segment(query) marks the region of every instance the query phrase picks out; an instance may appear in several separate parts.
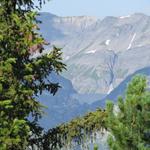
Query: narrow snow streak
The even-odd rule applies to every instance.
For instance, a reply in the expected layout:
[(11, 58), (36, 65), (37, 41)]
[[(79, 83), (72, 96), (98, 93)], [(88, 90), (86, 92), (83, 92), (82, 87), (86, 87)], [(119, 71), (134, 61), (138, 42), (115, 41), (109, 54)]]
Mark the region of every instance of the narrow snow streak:
[(113, 89), (113, 84), (111, 83), (109, 87), (109, 89), (107, 93), (108, 94), (110, 94)]
[(128, 51), (132, 46), (134, 39), (135, 41), (136, 34), (135, 32), (133, 36), (127, 49)]
[(85, 53), (87, 53), (87, 54), (91, 53), (95, 53), (96, 51), (97, 50), (92, 50)]
[(106, 40), (105, 44), (108, 46), (109, 45), (111, 40)]
[(71, 57), (67, 56), (66, 55), (65, 60), (67, 60)]
[(132, 16), (130, 15), (128, 15), (126, 16), (121, 16), (118, 18), (122, 19), (129, 18)]

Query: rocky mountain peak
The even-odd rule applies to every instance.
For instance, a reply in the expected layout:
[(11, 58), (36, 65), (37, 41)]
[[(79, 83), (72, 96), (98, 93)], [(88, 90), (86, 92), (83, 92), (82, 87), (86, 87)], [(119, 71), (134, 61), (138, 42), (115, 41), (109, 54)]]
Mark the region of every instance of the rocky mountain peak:
[[(43, 18), (40, 19), (44, 20), (41, 26), (42, 34), (53, 44), (63, 48), (62, 50), (63, 52), (64, 60), (67, 65), (68, 70), (64, 74), (64, 76), (72, 81), (73, 85), (78, 92), (83, 93), (94, 93), (107, 94), (113, 89), (129, 75), (137, 70), (150, 65), (150, 49), (149, 51), (150, 43), (150, 17), (140, 13), (131, 14), (131, 15), (116, 17), (111, 17), (113, 16), (106, 17), (102, 20), (94, 17), (81, 16), (77, 17), (55, 17), (47, 19)], [(55, 39), (51, 39), (51, 37), (55, 37)]]
[(55, 23), (60, 24), (58, 23), (65, 24), (67, 26), (73, 26), (77, 28), (85, 28), (89, 27), (94, 24), (98, 21), (98, 18), (89, 16), (76, 16), (78, 17), (74, 16), (72, 17), (63, 17), (55, 18), (54, 21)]

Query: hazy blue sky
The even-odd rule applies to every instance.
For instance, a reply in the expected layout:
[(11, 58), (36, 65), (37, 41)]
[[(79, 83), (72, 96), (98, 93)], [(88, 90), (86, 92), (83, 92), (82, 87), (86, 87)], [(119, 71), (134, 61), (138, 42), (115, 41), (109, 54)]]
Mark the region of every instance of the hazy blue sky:
[(42, 11), (46, 12), (50, 12), (57, 15), (62, 16), (76, 16), (85, 15), (102, 17), (107, 16), (119, 16), (131, 14), (137, 12), (141, 12), (150, 15), (150, 0), (51, 0), (51, 1), (46, 3), (43, 7)]

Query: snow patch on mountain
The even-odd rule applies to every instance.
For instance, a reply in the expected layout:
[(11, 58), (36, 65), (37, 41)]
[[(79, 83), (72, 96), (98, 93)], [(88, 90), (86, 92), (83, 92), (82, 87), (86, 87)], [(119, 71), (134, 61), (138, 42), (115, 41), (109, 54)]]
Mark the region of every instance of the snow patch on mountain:
[(128, 47), (127, 50), (131, 49), (134, 39), (135, 41), (136, 34), (135, 32), (132, 38)]
[(63, 59), (67, 60), (71, 57), (67, 56)]
[(109, 45), (111, 40), (109, 40), (109, 39), (105, 41), (105, 44), (108, 46)]
[(113, 89), (113, 84), (111, 83), (109, 87), (109, 89), (107, 93), (108, 94), (112, 93), (111, 92), (114, 88)]
[(85, 53), (87, 54), (94, 53), (98, 50), (92, 50), (87, 52)]
[(121, 16), (118, 18), (122, 19), (129, 18), (132, 16), (130, 15), (128, 15), (126, 16)]

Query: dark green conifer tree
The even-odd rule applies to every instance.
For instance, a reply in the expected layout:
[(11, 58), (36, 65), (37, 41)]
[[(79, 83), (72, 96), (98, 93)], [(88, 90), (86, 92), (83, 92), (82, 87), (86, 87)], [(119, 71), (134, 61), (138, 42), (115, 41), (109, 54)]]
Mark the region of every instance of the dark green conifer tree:
[[(45, 43), (44, 39), (37, 33), (38, 26), (37, 25), (36, 17), (37, 13), (33, 12), (33, 8), (36, 7), (33, 0), (1, 0), (0, 3), (0, 150), (23, 150), (30, 146), (36, 145), (40, 146), (40, 142), (43, 140), (40, 137), (42, 131), (37, 122), (39, 117), (41, 117), (41, 104), (36, 100), (35, 96), (40, 93), (41, 94), (43, 90), (47, 90), (54, 95), (59, 87), (58, 83), (53, 83), (47, 79), (48, 75), (53, 72), (60, 73), (66, 67), (62, 62), (61, 53), (60, 49), (55, 47), (49, 54), (42, 54), (37, 57), (33, 57), (34, 53), (40, 53), (44, 50), (43, 46)], [(32, 121), (28, 120), (29, 115), (33, 116), (32, 117)], [(40, 7), (43, 1), (42, 0), (38, 0)]]
[(145, 77), (137, 76), (136, 76), (128, 86), (125, 96), (124, 100), (121, 98), (118, 99), (118, 108), (114, 110), (114, 105), (110, 101), (107, 105), (107, 110), (108, 114), (107, 119), (107, 126), (109, 132), (110, 130), (111, 135), (108, 140), (108, 144), (109, 144), (111, 150), (149, 150), (150, 148), (150, 92), (147, 88), (147, 81)]

